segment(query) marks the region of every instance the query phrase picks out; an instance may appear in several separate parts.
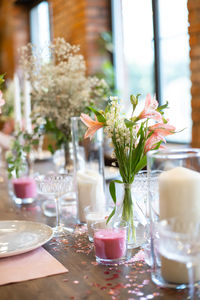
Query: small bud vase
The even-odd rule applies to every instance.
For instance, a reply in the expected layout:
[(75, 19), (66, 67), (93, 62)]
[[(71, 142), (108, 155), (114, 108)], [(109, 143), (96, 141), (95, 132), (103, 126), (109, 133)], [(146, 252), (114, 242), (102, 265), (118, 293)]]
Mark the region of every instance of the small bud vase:
[(121, 183), (116, 183), (117, 208), (115, 215), (111, 218), (111, 222), (114, 222), (120, 219), (126, 221), (128, 224), (128, 236), (127, 234), (128, 242), (128, 248), (131, 249), (139, 247), (143, 245), (145, 241), (145, 228), (146, 224), (145, 211), (143, 211), (144, 203), (142, 203), (143, 199), (141, 199), (141, 204), (140, 202), (134, 194), (134, 183), (132, 184), (125, 183), (119, 184)]

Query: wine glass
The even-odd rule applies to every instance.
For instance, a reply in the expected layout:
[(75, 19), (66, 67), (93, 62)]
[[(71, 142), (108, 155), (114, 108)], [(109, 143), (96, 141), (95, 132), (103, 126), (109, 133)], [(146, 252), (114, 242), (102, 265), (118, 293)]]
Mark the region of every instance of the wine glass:
[(182, 219), (178, 218), (173, 218), (165, 219), (159, 222), (157, 226), (158, 232), (159, 237), (157, 241), (158, 245), (158, 250), (163, 257), (177, 262), (185, 264), (187, 269), (188, 274), (189, 292), (189, 298), (194, 300), (195, 269), (199, 268), (200, 254), (200, 221)]
[(60, 207), (59, 200), (62, 195), (66, 194), (66, 192), (70, 191), (72, 182), (70, 177), (66, 174), (48, 174), (46, 175), (39, 175), (35, 177), (36, 185), (37, 183), (38, 192), (42, 194), (54, 196), (55, 197), (56, 209), (56, 218), (57, 222), (56, 227), (53, 228), (55, 237), (60, 237), (66, 234), (66, 232), (70, 232), (74, 231), (70, 228), (67, 228), (62, 226), (60, 220)]

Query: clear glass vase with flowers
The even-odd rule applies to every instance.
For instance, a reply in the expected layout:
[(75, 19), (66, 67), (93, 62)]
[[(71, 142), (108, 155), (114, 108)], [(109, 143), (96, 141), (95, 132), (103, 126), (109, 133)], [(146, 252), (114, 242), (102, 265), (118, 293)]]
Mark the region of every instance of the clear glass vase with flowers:
[(128, 119), (122, 112), (122, 108), (117, 97), (110, 97), (110, 100), (105, 110), (98, 110), (92, 107), (89, 108), (95, 113), (95, 120), (92, 119), (87, 115), (82, 112), (81, 117), (82, 121), (88, 128), (84, 136), (92, 138), (96, 131), (100, 128), (104, 127), (104, 131), (109, 139), (110, 138), (112, 142), (113, 152), (112, 156), (116, 160), (119, 170), (121, 176), (121, 180), (116, 180), (111, 182), (109, 187), (110, 193), (114, 202), (114, 208), (107, 221), (108, 223), (117, 213), (118, 215), (116, 189), (115, 184), (119, 184), (123, 186), (123, 199), (121, 205), (122, 208), (120, 218), (128, 222), (129, 226), (128, 235), (128, 240), (129, 248), (134, 248), (140, 246), (143, 241), (137, 232), (138, 226), (138, 220), (136, 220), (137, 210), (137, 206), (133, 199), (132, 190), (132, 184), (137, 173), (147, 165), (147, 152), (151, 150), (163, 147), (162, 142), (166, 142), (165, 137), (175, 133), (175, 127), (169, 124), (169, 122), (164, 116), (163, 110), (169, 105), (167, 104), (159, 106), (157, 101), (148, 94), (146, 98), (144, 109), (137, 115), (135, 114), (135, 110), (138, 104), (138, 99), (140, 95), (135, 96), (131, 94), (130, 99), (132, 107), (132, 112), (130, 117)]

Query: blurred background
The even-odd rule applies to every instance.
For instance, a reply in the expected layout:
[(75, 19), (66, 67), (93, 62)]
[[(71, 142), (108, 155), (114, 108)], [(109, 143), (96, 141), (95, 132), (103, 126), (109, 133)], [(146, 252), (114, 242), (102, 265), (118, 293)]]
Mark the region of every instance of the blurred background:
[[(169, 142), (190, 144), (194, 147), (200, 147), (200, 4), (199, 0), (96, 0), (51, 0), (47, 1), (27, 0), (0, 0), (0, 74), (5, 73), (4, 97), (7, 103), (1, 118), (1, 127), (6, 134), (12, 132), (13, 97), (12, 84), (14, 73), (20, 73), (18, 48), (30, 42), (40, 48), (57, 37), (64, 37), (70, 44), (79, 44), (87, 64), (87, 74), (96, 75), (106, 80), (109, 85), (112, 96), (117, 94), (123, 99), (128, 100), (130, 93), (136, 94), (141, 93), (141, 104), (142, 106), (147, 93), (155, 94), (161, 105), (168, 101), (170, 108), (168, 115), (171, 124), (175, 125), (178, 131), (185, 128), (185, 130), (168, 138)], [(5, 129), (5, 122), (9, 119), (9, 123)]]

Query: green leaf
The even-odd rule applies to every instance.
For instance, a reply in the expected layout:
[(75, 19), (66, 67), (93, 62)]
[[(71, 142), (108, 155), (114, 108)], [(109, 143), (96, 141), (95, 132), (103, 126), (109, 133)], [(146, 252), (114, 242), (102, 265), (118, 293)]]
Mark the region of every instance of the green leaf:
[(147, 159), (146, 154), (138, 163), (136, 166), (135, 171), (135, 175), (137, 173), (147, 165)]
[(5, 81), (4, 78), (5, 74), (1, 74), (3, 75), (0, 75), (0, 85)]
[(113, 216), (114, 216), (116, 209), (116, 207), (114, 207), (113, 211), (111, 213), (108, 218), (106, 222), (107, 225), (108, 223)]
[(127, 119), (125, 119), (124, 122), (126, 127), (128, 128), (132, 128), (135, 124), (135, 123)]
[(124, 182), (120, 180), (115, 180), (112, 182), (123, 184)]
[(53, 154), (55, 152), (51, 144), (48, 145), (48, 150)]
[(115, 182), (113, 181), (111, 182), (110, 183), (109, 188), (110, 194), (112, 198), (114, 203), (116, 204), (116, 195)]
[(23, 148), (23, 150), (27, 153), (29, 153), (31, 149), (31, 146), (29, 145), (25, 145)]
[(167, 100), (166, 104), (162, 105), (157, 108), (157, 111), (160, 111), (164, 109), (168, 108), (168, 102)]
[(106, 120), (104, 116), (98, 111), (94, 108), (90, 106), (89, 109), (94, 112), (94, 113), (96, 116), (98, 121), (104, 123), (106, 122)]
[(15, 166), (11, 166), (13, 167), (8, 167), (8, 172), (12, 172), (15, 168)]
[(38, 145), (39, 144), (39, 140), (37, 139), (32, 141), (32, 145)]

